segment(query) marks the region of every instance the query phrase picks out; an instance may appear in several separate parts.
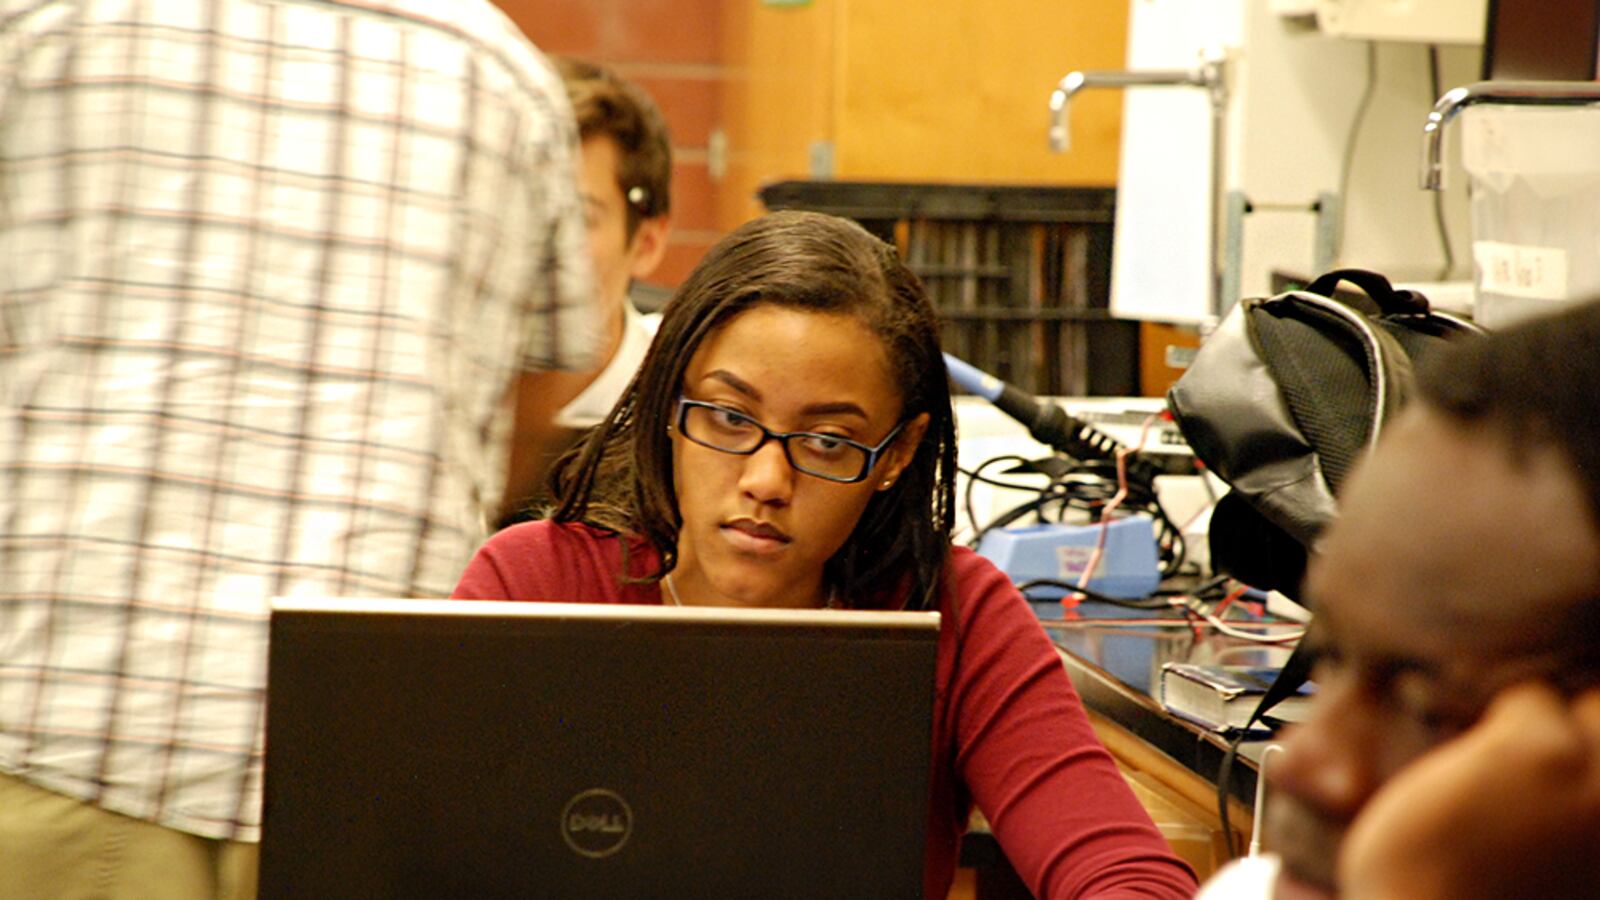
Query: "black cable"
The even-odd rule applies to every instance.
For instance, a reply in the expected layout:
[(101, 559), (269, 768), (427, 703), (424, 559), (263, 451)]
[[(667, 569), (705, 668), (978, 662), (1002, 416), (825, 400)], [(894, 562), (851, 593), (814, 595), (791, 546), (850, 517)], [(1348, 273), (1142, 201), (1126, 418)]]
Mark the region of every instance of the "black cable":
[[(1232, 737), (1219, 769), (1217, 782), (1220, 823), (1227, 841), (1230, 857), (1238, 855), (1229, 821), (1227, 804), (1228, 788), (1231, 781), (1233, 767), (1241, 744), (1250, 734), (1250, 727), (1259, 721), (1275, 732), (1284, 723), (1270, 715), (1270, 709), (1277, 703), (1294, 693), (1308, 681), (1316, 661), (1317, 654), (1313, 646), (1302, 642), (1297, 645), (1255, 707), (1245, 725)], [(1258, 768), (1257, 778), (1264, 777), (1265, 773)]]
[(1069, 503), (1074, 499), (1069, 495), (1049, 493), (1023, 503), (1003, 513), (981, 528), (974, 537), (972, 544), (974, 548), (988, 532), (998, 528), (1003, 528), (1031, 513), (1037, 512), (1053, 503), (1060, 502)]
[(1225, 840), (1227, 855), (1225, 861), (1233, 859), (1240, 854), (1230, 822), (1228, 799), (1230, 795), (1229, 786), (1231, 781), (1233, 767), (1241, 744), (1249, 732), (1242, 730), (1231, 738), (1219, 768), (1217, 782), (1217, 795), (1219, 822)]
[(981, 474), (982, 470), (989, 466), (1000, 462), (1011, 461), (1027, 464), (1034, 462), (1018, 455), (1003, 455), (987, 459), (975, 469), (969, 470), (958, 467), (956, 471), (972, 480), (995, 486), (1018, 490), (1041, 490), (1037, 484), (1005, 481)]
[[(1431, 192), (1435, 223), (1444, 261), (1438, 280), (1444, 281), (1448, 278), (1455, 265), (1455, 260), (1445, 217), (1444, 208), (1444, 191), (1436, 190)], [(1429, 44), (1428, 49), (1428, 58), (1431, 93), (1430, 104), (1439, 98), (1441, 90), (1439, 51), (1437, 44)]]
[[(1091, 498), (1082, 498), (1074, 493), (1073, 487), (1082, 483), (1071, 481), (1089, 467), (1081, 464), (1053, 479), (1045, 486), (1000, 481), (983, 476), (983, 470), (996, 463), (1012, 461), (1028, 464), (1032, 461), (1016, 455), (1003, 455), (987, 459), (970, 472), (962, 471), (969, 476), (964, 493), (964, 504), (969, 520), (977, 531), (968, 541), (970, 547), (977, 547), (984, 535), (995, 528), (1003, 527), (1032, 512), (1039, 511), (1053, 502), (1081, 499), (1083, 508), (1088, 509)], [(1040, 496), (1008, 511), (987, 524), (979, 526), (973, 499), (974, 484), (979, 481), (996, 486), (1022, 491), (1036, 491)], [(1104, 495), (1108, 499), (1115, 492), (1108, 490)], [(1103, 476), (1091, 475), (1103, 482)]]
[(1216, 595), (1215, 599), (1219, 600), (1226, 596), (1230, 591), (1228, 587), (1230, 576), (1224, 574), (1213, 576), (1184, 591), (1157, 592), (1163, 594), (1183, 594), (1203, 601), (1212, 599), (1209, 595)]
[[(1161, 532), (1169, 536), (1170, 548), (1163, 553), (1163, 563), (1160, 576), (1164, 579), (1176, 575), (1186, 558), (1186, 542), (1180, 529), (1168, 516), (1158, 498), (1152, 498), (1152, 501), (1143, 507), (1142, 511), (1152, 514)], [(1161, 540), (1158, 536), (1158, 548)]]
[(1357, 141), (1363, 121), (1371, 104), (1377, 80), (1377, 55), (1375, 42), (1366, 41), (1367, 57), (1366, 80), (1347, 134), (1342, 156), (1338, 187), (1339, 202), (1341, 210), (1334, 260), (1342, 258), (1344, 239), (1349, 219), (1349, 190)]
[(968, 480), (964, 490), (964, 505), (968, 520), (977, 532), (969, 542), (969, 546), (975, 548), (987, 528), (979, 529), (973, 501), (974, 485), (981, 481), (988, 484), (1022, 490), (1036, 490), (1038, 486), (1008, 484), (985, 478), (981, 474), (983, 470), (992, 464), (1005, 461), (1029, 462), (1024, 457), (1013, 455), (1001, 455), (981, 462), (972, 472), (957, 469), (968, 476)]
[[(1031, 514), (1044, 524), (1053, 505), (1056, 521), (1065, 524), (1069, 509), (1088, 513), (1091, 524), (1101, 521), (1104, 507), (1122, 490), (1114, 465), (1104, 460), (1078, 461), (1069, 469), (1054, 475), (1046, 485), (1022, 484), (984, 476), (984, 470), (999, 463), (1008, 462), (1038, 465), (1022, 457), (1008, 454), (987, 459), (971, 470), (960, 469), (967, 478), (963, 500), (967, 518), (975, 530), (968, 542), (969, 547), (976, 548), (990, 531), (1007, 526)], [(1125, 514), (1144, 513), (1153, 520), (1159, 561), (1158, 575), (1164, 579), (1178, 574), (1187, 559), (1186, 542), (1180, 529), (1166, 513), (1152, 482), (1128, 478), (1118, 511)], [(987, 523), (979, 525), (974, 499), (975, 485), (980, 482), (1007, 489), (1036, 492), (1036, 496), (1005, 511)]]
[(1083, 599), (1124, 608), (1149, 611), (1176, 609), (1165, 600), (1137, 600), (1113, 597), (1090, 589), (1077, 587), (1075, 583), (1057, 579), (1043, 578), (1034, 578), (1019, 583), (1015, 586), (1029, 602), (1057, 602), (1062, 598), (1038, 598), (1029, 596), (1028, 591), (1038, 588), (1054, 588), (1081, 595)]

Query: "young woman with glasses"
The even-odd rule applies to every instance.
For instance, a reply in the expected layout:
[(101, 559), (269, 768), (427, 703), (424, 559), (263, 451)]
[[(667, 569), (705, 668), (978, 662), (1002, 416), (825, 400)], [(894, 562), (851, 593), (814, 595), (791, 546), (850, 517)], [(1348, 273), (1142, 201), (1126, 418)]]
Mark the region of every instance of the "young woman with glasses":
[(953, 877), (958, 841), (974, 803), (983, 811), (1009, 859), (1037, 896), (1190, 897), (1194, 876), (1170, 850), (1095, 737), (1057, 655), (1036, 618), (1003, 574), (967, 549), (951, 547), (956, 434), (936, 317), (921, 285), (890, 247), (843, 218), (793, 212), (772, 214), (741, 227), (714, 247), (666, 306), (660, 330), (634, 382), (603, 424), (559, 464), (552, 480), (558, 503), (548, 519), (500, 531), (481, 549), (454, 592), (460, 598), (738, 606), (939, 610), (941, 614), (925, 896), (943, 899)]

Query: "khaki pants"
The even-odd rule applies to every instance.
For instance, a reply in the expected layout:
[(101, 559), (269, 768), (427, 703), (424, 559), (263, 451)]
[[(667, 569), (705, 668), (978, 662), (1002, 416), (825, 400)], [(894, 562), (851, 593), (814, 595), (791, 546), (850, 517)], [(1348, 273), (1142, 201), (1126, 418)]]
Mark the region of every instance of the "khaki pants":
[(219, 898), (250, 900), (255, 899), (259, 853), (258, 844), (208, 839), (127, 817), (33, 786), (8, 775), (0, 775), (0, 900), (137, 900)]

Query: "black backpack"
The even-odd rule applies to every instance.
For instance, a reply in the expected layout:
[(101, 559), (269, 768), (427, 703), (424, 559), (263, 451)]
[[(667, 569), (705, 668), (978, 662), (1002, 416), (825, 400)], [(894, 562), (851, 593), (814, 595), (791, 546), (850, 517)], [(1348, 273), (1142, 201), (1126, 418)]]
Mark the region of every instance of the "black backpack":
[[(1379, 273), (1358, 269), (1341, 269), (1327, 272), (1303, 290), (1244, 300), (1228, 313), (1169, 392), (1167, 401), (1185, 438), (1199, 460), (1231, 487), (1214, 509), (1209, 531), (1213, 568), (1260, 589), (1277, 590), (1297, 600), (1308, 548), (1335, 513), (1337, 495), (1350, 470), (1380, 436), (1384, 422), (1406, 402), (1413, 389), (1413, 363), (1452, 340), (1483, 334), (1482, 329), (1460, 318), (1431, 310), (1421, 293), (1396, 289)], [(1356, 285), (1365, 295), (1335, 290), (1342, 281)]]

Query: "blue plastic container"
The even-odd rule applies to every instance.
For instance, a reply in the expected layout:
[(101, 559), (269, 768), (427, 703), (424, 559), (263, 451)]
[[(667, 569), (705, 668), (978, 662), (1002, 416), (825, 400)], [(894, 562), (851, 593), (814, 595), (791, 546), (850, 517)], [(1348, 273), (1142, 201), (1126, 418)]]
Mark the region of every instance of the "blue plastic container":
[[(1044, 524), (993, 530), (984, 535), (977, 550), (1018, 583), (1041, 577), (1077, 584), (1095, 549), (1102, 528), (1100, 524), (1086, 525)], [(1092, 591), (1118, 598), (1145, 598), (1158, 588), (1160, 581), (1158, 554), (1151, 517), (1144, 515), (1134, 515), (1112, 521), (1108, 527), (1101, 557), (1086, 586)], [(1066, 590), (1042, 587), (1028, 591), (1031, 598), (1059, 598)]]

